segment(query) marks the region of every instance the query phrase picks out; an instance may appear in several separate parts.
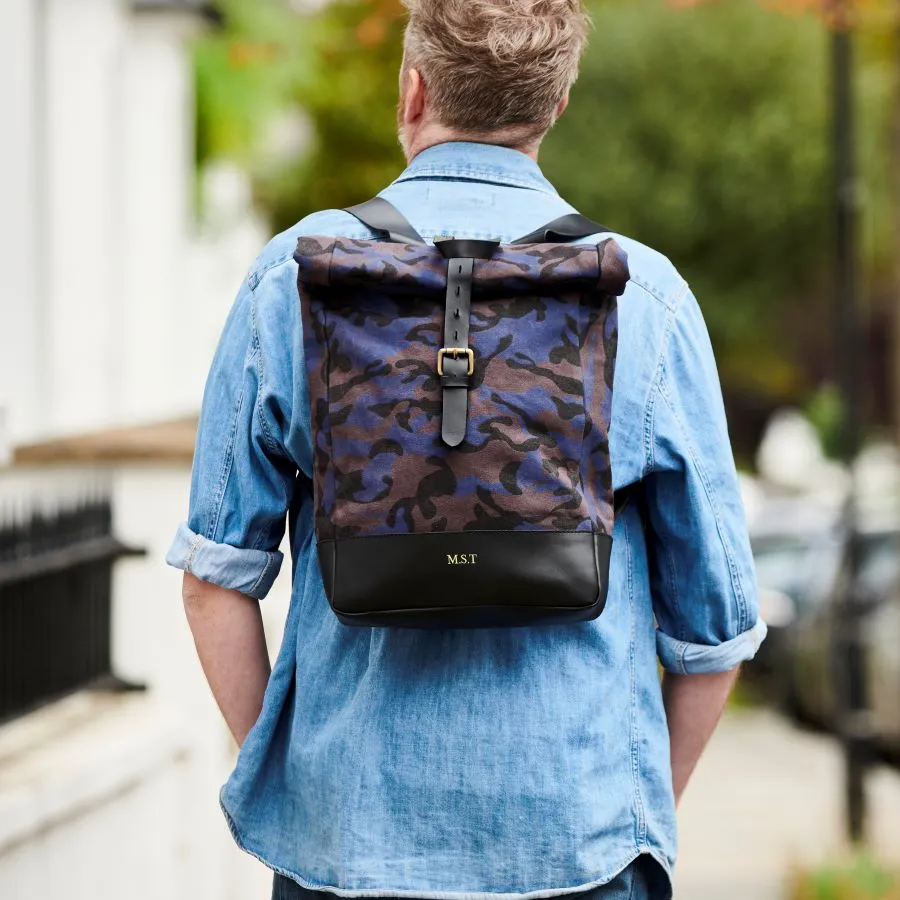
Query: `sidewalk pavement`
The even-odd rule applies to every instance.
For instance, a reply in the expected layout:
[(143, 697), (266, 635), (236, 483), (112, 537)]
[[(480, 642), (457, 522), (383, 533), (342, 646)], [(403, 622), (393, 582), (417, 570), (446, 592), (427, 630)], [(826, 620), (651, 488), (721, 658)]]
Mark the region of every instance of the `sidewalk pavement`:
[[(773, 711), (743, 710), (727, 714), (700, 763), (679, 810), (680, 841), (675, 900), (783, 900), (786, 878), (792, 866), (820, 863), (834, 857), (843, 848), (843, 771), (839, 745), (833, 738), (799, 730)], [(872, 772), (868, 785), (870, 839), (876, 856), (900, 864), (900, 773), (882, 766)]]

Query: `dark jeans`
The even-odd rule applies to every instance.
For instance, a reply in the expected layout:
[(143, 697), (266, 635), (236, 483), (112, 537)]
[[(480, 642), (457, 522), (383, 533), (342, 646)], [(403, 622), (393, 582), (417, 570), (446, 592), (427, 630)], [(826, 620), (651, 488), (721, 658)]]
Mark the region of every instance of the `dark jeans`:
[[(649, 900), (671, 900), (671, 890), (667, 877), (659, 865), (650, 856), (642, 856), (607, 884), (585, 891), (561, 896), (559, 900)], [(325, 891), (311, 890), (304, 888), (289, 878), (276, 874), (274, 878), (272, 900), (337, 900), (337, 896)]]

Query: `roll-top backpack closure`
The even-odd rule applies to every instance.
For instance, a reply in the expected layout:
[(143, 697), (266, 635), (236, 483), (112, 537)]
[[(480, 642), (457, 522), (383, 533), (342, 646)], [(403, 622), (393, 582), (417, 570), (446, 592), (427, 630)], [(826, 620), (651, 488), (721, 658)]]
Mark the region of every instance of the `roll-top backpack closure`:
[[(624, 293), (629, 277), (626, 254), (614, 239), (606, 238), (596, 245), (501, 245), (491, 259), (475, 259), (472, 278), (473, 299), (534, 295), (537, 277), (543, 291), (552, 294), (596, 292), (620, 297)], [(448, 261), (436, 247), (429, 245), (403, 244), (318, 236), (300, 238), (294, 256), (302, 283), (312, 286), (379, 289), (401, 299), (404, 295), (421, 296), (433, 293), (446, 294)]]

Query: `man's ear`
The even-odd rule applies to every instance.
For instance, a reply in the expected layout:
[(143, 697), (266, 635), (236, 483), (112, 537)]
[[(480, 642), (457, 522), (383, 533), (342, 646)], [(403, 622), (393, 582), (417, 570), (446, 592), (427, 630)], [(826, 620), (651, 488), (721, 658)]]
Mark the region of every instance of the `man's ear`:
[(569, 92), (567, 91), (557, 105), (555, 112), (555, 117), (558, 119), (565, 111), (569, 103)]
[(407, 126), (416, 124), (424, 117), (426, 100), (426, 87), (417, 69), (411, 67), (405, 71), (402, 110), (402, 124)]

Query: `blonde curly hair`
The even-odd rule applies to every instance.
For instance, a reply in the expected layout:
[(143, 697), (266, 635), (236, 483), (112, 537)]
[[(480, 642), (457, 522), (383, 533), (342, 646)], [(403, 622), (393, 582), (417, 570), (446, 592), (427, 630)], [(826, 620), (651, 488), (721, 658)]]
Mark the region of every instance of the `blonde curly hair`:
[(553, 125), (558, 104), (575, 81), (591, 23), (581, 0), (402, 0), (410, 15), (405, 35), (403, 72), (415, 67), (426, 85), (431, 108), (441, 125), (472, 136), (503, 133), (525, 140), (540, 137)]

